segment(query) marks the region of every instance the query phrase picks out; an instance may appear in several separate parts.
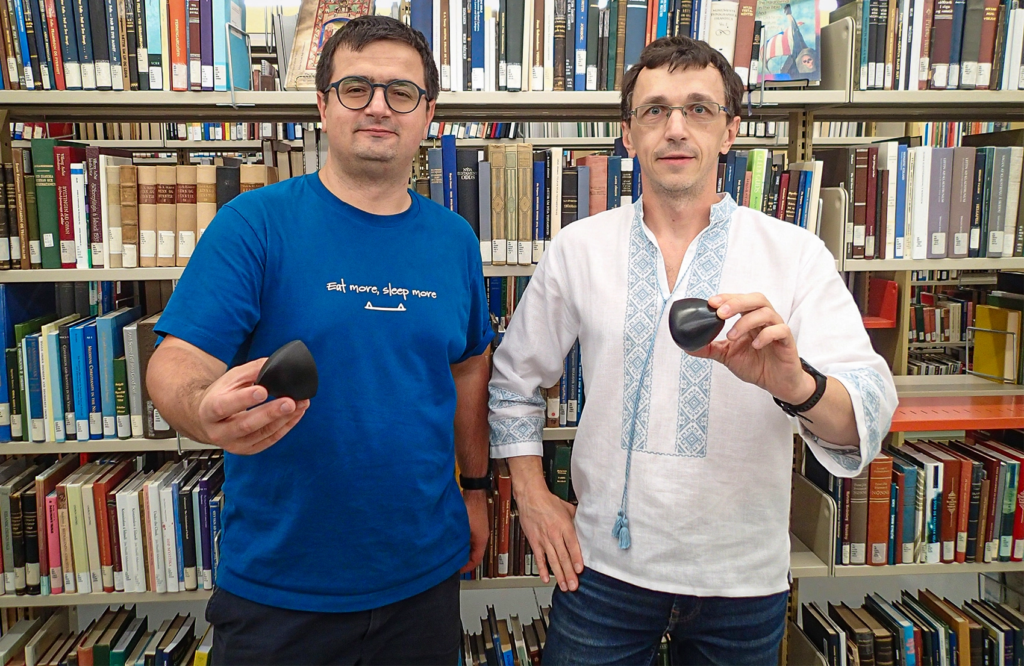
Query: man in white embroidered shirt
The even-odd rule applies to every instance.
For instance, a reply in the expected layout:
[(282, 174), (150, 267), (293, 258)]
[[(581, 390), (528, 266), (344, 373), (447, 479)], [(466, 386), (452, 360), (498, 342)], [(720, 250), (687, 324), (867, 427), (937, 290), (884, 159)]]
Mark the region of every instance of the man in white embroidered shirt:
[[(715, 193), (718, 156), (728, 151), (738, 132), (742, 84), (723, 56), (703, 43), (677, 36), (652, 42), (624, 78), (622, 92), (623, 141), (642, 169), (643, 196), (633, 205), (604, 212), (562, 229), (541, 261), (495, 355), (491, 384), (491, 457), (508, 459), (522, 526), (541, 565), (541, 575), (557, 579), (544, 664), (650, 664), (665, 631), (671, 632), (674, 664), (775, 664), (782, 635), (789, 582), (789, 515), (793, 412), (810, 449), (834, 475), (853, 476), (878, 453), (897, 402), (890, 370), (872, 348), (853, 301), (822, 242), (809, 232), (738, 205), (726, 194)], [(541, 462), (544, 403), (538, 390), (558, 382), (566, 353), (580, 339), (587, 403), (573, 449), (571, 478), (579, 501), (577, 509), (553, 496), (545, 486)], [(715, 342), (692, 354), (684, 353), (671, 339), (666, 316), (670, 304), (684, 297), (706, 298), (727, 324)]]

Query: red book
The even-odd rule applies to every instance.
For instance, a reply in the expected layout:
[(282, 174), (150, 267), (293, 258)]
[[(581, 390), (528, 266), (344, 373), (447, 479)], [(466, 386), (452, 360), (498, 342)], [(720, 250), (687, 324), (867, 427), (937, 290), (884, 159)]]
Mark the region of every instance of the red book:
[(891, 484), (892, 480), (892, 458), (885, 454), (880, 454), (870, 464), (869, 471), (867, 537), (867, 564), (877, 566), (887, 565), (888, 553)]
[(76, 239), (72, 209), (71, 175), (70, 171), (72, 163), (85, 162), (85, 149), (80, 147), (66, 146), (54, 146), (54, 171), (58, 216), (60, 247), (62, 268), (77, 268), (76, 242), (89, 243), (89, 238)]
[(115, 591), (114, 578), (114, 564), (111, 537), (110, 515), (107, 508), (110, 491), (118, 486), (123, 479), (132, 472), (134, 461), (128, 459), (118, 464), (93, 485), (97, 533), (100, 553), (101, 577), (104, 592), (111, 592)]
[(497, 508), (498, 536), (497, 559), (497, 577), (506, 577), (509, 573), (509, 561), (512, 489), (510, 472), (506, 460), (499, 460), (497, 466), (497, 488), (499, 500), (499, 504)]
[(168, 15), (169, 27), (168, 38), (169, 58), (171, 66), (171, 89), (175, 91), (183, 91), (188, 90), (188, 76), (187, 23), (186, 0), (168, 0)]
[(865, 258), (872, 259), (877, 258), (876, 214), (877, 188), (878, 179), (877, 162), (878, 147), (870, 147), (868, 151), (868, 162), (865, 207)]
[[(966, 552), (970, 505), (971, 487), (973, 472), (973, 466), (970, 460), (947, 447), (933, 442), (934, 453), (929, 453), (943, 462), (944, 467), (948, 466), (959, 467), (958, 473), (956, 527), (956, 536), (954, 562), (966, 562)], [(944, 497), (948, 491), (944, 484)]]
[(57, 90), (66, 90), (66, 85), (64, 75), (64, 68), (60, 46), (61, 40), (58, 31), (56, 12), (54, 0), (45, 0), (45, 20), (50, 42), (52, 46), (51, 51), (52, 58), (51, 69), (54, 75), (55, 86)]
[(780, 220), (785, 220), (785, 215), (786, 203), (788, 195), (790, 180), (790, 173), (787, 171), (781, 174), (780, 181), (779, 195), (777, 199), (777, 206), (773, 216)]

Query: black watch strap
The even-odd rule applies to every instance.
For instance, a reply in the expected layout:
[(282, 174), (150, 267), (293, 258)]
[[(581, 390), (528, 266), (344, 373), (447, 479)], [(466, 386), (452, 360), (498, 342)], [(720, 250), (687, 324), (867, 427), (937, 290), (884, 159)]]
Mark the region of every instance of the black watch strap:
[(814, 378), (816, 385), (814, 393), (804, 402), (796, 405), (782, 401), (777, 398), (773, 398), (777, 405), (790, 416), (801, 418), (809, 422), (812, 422), (801, 414), (810, 410), (820, 401), (824, 394), (827, 386), (827, 377), (808, 364), (805, 360), (801, 358), (801, 364), (803, 369)]
[(466, 477), (460, 473), (459, 478), (459, 484), (463, 490), (492, 490), (492, 478), (490, 473), (483, 477)]

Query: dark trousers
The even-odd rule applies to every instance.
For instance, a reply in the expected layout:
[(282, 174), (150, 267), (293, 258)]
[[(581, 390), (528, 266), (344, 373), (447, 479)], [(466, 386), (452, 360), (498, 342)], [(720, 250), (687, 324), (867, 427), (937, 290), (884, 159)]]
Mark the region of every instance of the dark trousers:
[(698, 597), (658, 592), (638, 587), (587, 568), (580, 577), (578, 590), (566, 594), (555, 588), (543, 662), (547, 666), (621, 665), (635, 666), (652, 664), (664, 633), (669, 633), (671, 662), (675, 666), (706, 665), (744, 665), (775, 666), (784, 629), (788, 592), (761, 597), (741, 598)]
[(218, 666), (392, 665), (457, 666), (461, 641), (460, 585), (457, 575), (437, 586), (411, 598), (372, 610), (347, 613), (302, 612), (261, 605), (217, 588), (208, 604), (205, 617), (214, 627), (212, 662)]

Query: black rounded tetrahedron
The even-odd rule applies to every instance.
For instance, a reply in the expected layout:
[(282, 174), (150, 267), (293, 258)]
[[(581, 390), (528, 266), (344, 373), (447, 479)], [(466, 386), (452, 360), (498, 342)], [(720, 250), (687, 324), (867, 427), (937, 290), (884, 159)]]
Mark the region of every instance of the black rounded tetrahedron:
[(270, 395), (276, 397), (289, 397), (297, 401), (309, 399), (315, 396), (318, 388), (318, 376), (316, 364), (311, 353), (301, 340), (295, 340), (282, 346), (272, 354), (260, 371), (256, 384), (265, 387)]
[(673, 339), (679, 347), (688, 352), (695, 351), (704, 347), (714, 340), (723, 328), (725, 321), (719, 318), (715, 309), (711, 308), (706, 300), (697, 298), (686, 298), (675, 302), (671, 306), (668, 319), (670, 331)]

